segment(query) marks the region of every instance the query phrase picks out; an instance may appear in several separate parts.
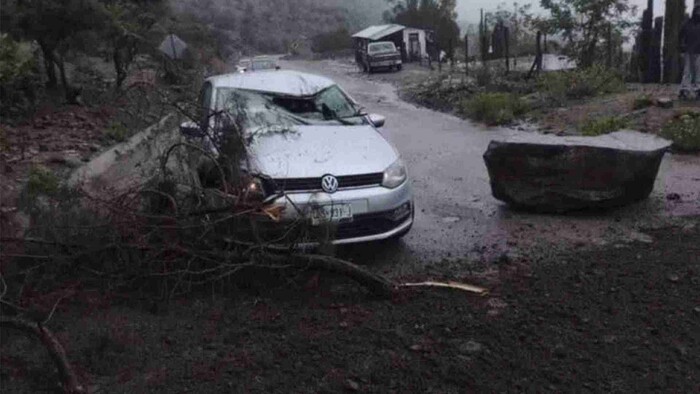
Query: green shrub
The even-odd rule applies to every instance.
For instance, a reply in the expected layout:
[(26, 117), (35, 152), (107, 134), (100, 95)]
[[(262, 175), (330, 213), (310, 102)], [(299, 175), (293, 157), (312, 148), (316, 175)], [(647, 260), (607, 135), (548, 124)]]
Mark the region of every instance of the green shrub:
[(30, 44), (17, 42), (5, 34), (0, 34), (0, 117), (14, 117), (26, 115), (34, 104), (41, 85), (41, 78), (38, 72)]
[(644, 94), (636, 98), (635, 99), (633, 103), (633, 110), (637, 110), (653, 106), (655, 101), (654, 100), (652, 96), (648, 94)]
[(493, 72), (489, 66), (484, 66), (475, 70), (475, 79), (477, 86), (484, 87), (489, 86), (493, 83), (494, 77)]
[(674, 147), (682, 151), (700, 151), (700, 113), (696, 112), (688, 112), (680, 115), (663, 127), (661, 135), (666, 138), (674, 142)]
[(546, 73), (542, 75), (538, 81), (540, 89), (548, 99), (558, 104), (562, 104), (568, 100), (573, 99), (580, 99), (605, 94), (621, 92), (626, 89), (623, 77), (617, 70), (610, 69), (600, 66), (593, 66), (586, 69)]
[(59, 178), (47, 168), (42, 166), (32, 166), (30, 169), (26, 186), (25, 191), (26, 196), (30, 198), (34, 198), (41, 195), (52, 196), (58, 193), (60, 186)]
[(628, 127), (628, 121), (624, 119), (616, 117), (605, 117), (603, 118), (595, 119), (587, 121), (581, 128), (581, 131), (584, 136), (597, 136), (610, 133)]
[(112, 142), (122, 142), (126, 141), (129, 136), (128, 129), (122, 123), (114, 122), (109, 125), (104, 131), (104, 135), (106, 139)]
[(518, 117), (523, 115), (528, 112), (529, 108), (527, 104), (519, 97), (515, 95), (507, 93), (480, 93), (471, 98), (462, 102), (461, 112), (472, 119), (483, 122), (489, 125), (504, 125), (512, 122)]

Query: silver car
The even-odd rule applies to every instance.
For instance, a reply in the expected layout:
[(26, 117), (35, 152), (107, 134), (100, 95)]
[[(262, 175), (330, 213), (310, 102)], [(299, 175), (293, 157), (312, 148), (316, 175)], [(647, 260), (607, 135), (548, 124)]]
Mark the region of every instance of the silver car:
[[(248, 172), (256, 175), (248, 186), (251, 192), (258, 192), (282, 212), (280, 221), (275, 226), (302, 221), (311, 227), (332, 223), (334, 230), (332, 244), (346, 244), (399, 238), (408, 233), (413, 224), (414, 210), (411, 187), (405, 166), (396, 150), (377, 130), (384, 125), (385, 119), (378, 115), (369, 115), (341, 88), (331, 80), (320, 76), (285, 70), (250, 73), (240, 73), (211, 77), (205, 81), (202, 91), (202, 106), (212, 113), (228, 114), (242, 122), (249, 145)], [(187, 133), (187, 126), (183, 124), (183, 132)]]
[(272, 57), (262, 56), (246, 59), (241, 60), (236, 67), (236, 71), (240, 73), (256, 71), (273, 70), (279, 70), (280, 68), (276, 60)]

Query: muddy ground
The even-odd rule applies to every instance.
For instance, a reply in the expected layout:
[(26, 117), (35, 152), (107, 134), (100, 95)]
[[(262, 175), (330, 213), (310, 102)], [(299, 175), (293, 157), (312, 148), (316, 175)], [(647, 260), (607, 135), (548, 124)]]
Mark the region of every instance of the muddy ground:
[[(372, 112), (386, 114), (388, 122), (382, 133), (395, 144), (409, 165), (418, 209), (414, 230), (403, 242), (339, 248), (337, 255), (359, 263), (398, 282), (431, 279), (455, 279), (489, 288), (489, 296), (481, 297), (457, 291), (414, 291), (389, 301), (376, 299), (346, 279), (311, 273), (274, 277), (257, 272), (241, 277), (235, 288), (213, 289), (167, 305), (136, 296), (103, 292), (81, 292), (61, 306), (48, 327), (56, 331), (92, 392), (382, 392), (603, 391), (610, 392), (649, 391), (691, 392), (700, 390), (700, 199), (700, 161), (696, 155), (667, 155), (651, 198), (620, 210), (568, 216), (538, 215), (514, 211), (492, 198), (482, 155), (491, 139), (507, 136), (518, 130), (491, 128), (402, 102), (389, 78), (403, 78), (401, 73), (367, 76), (339, 61), (284, 63), (284, 67), (311, 71), (332, 77)], [(55, 377), (44, 350), (15, 334), (3, 331), (0, 355), (0, 387), (3, 392), (45, 392), (55, 390)], [(75, 150), (77, 159), (59, 164), (64, 168), (95, 153), (96, 145), (75, 147), (56, 144), (56, 151)], [(48, 163), (50, 149), (44, 152), (37, 147), (27, 163), (10, 165), (11, 172), (38, 162)], [(85, 127), (88, 143), (99, 143), (97, 126)], [(17, 180), (21, 173), (2, 174)]]
[[(106, 295), (86, 294), (59, 314), (50, 324), (66, 344), (69, 354), (94, 392), (250, 392), (268, 393), (339, 392), (423, 392), (446, 393), (479, 392), (650, 392), (698, 392), (700, 386), (700, 226), (651, 232), (654, 241), (584, 253), (572, 253), (538, 261), (516, 260), (475, 267), (463, 280), (488, 285), (491, 294), (481, 297), (458, 291), (425, 290), (406, 293), (390, 301), (376, 300), (355, 285), (340, 278), (300, 276), (293, 281), (252, 282), (214, 300), (209, 297), (176, 301), (170, 307), (126, 302)], [(48, 392), (54, 387), (44, 353), (16, 336), (4, 334), (1, 375), (3, 392)], [(449, 270), (430, 275), (451, 277)]]

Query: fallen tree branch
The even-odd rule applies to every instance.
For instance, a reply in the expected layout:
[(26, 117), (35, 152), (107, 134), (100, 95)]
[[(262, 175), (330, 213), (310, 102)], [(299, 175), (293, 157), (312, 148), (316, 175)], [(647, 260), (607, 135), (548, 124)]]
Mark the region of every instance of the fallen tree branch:
[(302, 268), (320, 270), (342, 275), (348, 277), (367, 288), (374, 294), (383, 298), (389, 298), (396, 292), (396, 285), (392, 282), (381, 276), (374, 274), (359, 266), (349, 262), (331, 256), (294, 254), (292, 255), (273, 255), (267, 256), (271, 261), (284, 262)]
[(40, 324), (18, 317), (12, 317), (0, 316), (0, 327), (5, 328), (14, 329), (34, 337), (38, 339), (47, 350), (50, 356), (57, 368), (61, 377), (63, 389), (67, 393), (85, 393), (86, 391), (83, 385), (80, 384), (78, 377), (67, 357), (64, 348), (50, 330)]
[(430, 287), (445, 288), (456, 289), (484, 296), (488, 293), (488, 289), (477, 286), (450, 281), (448, 282), (444, 282), (426, 281), (428, 282), (414, 283), (408, 283), (400, 284), (399, 287)]

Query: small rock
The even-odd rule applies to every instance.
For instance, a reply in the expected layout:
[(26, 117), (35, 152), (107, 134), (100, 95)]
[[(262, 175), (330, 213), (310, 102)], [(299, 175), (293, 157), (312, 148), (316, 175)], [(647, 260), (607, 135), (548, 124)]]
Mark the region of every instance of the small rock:
[(67, 157), (64, 162), (65, 165), (72, 168), (76, 168), (82, 166), (83, 162), (83, 160), (75, 157)]
[(410, 350), (418, 352), (423, 350), (423, 347), (420, 345), (416, 344), (411, 346), (410, 345)]
[(660, 98), (656, 100), (656, 105), (661, 108), (673, 108), (674, 104), (673, 100), (670, 98), (663, 97), (665, 98)]
[(695, 312), (700, 314), (700, 306), (698, 306), (694, 308), (694, 310)]
[(670, 282), (675, 283), (679, 281), (680, 279), (678, 275), (673, 273), (668, 275), (667, 274), (667, 278)]
[(669, 193), (666, 197), (667, 200), (670, 201), (680, 201), (681, 199), (681, 198), (680, 194), (676, 193)]
[(562, 358), (566, 358), (568, 353), (566, 348), (565, 346), (561, 344), (557, 344), (555, 347), (553, 352), (556, 357), (561, 359)]
[(359, 391), (360, 387), (359, 383), (351, 379), (347, 379), (346, 382), (346, 388), (351, 391)]
[(472, 354), (481, 352), (483, 348), (483, 345), (479, 343), (472, 340), (469, 341), (459, 346), (459, 351), (464, 354)]

